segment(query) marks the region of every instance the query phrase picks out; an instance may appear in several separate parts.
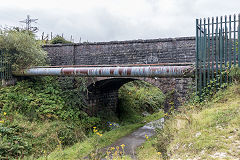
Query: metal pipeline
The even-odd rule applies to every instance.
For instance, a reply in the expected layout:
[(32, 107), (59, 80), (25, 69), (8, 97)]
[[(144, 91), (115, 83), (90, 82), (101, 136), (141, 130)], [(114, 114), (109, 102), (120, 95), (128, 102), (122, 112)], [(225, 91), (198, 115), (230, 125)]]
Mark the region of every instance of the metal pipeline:
[(18, 76), (72, 76), (93, 77), (192, 77), (194, 73), (193, 72), (194, 69), (193, 66), (137, 66), (130, 67), (130, 66), (125, 67), (121, 66), (115, 67), (101, 67), (95, 66), (97, 67), (58, 67), (54, 68), (50, 67), (38, 67), (22, 70), (24, 71), (17, 72), (13, 72), (13, 75)]
[(193, 76), (193, 66), (143, 66), (123, 67), (117, 66), (119, 67), (59, 67), (55, 68), (45, 67), (39, 67), (34, 68), (26, 69), (20, 72), (13, 72), (13, 75), (18, 76), (72, 76), (93, 77), (189, 77)]

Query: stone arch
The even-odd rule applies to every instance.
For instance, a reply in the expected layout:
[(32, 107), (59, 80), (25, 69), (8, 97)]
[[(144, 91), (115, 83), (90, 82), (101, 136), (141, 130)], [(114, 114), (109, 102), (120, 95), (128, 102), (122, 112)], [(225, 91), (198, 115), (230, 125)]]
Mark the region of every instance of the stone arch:
[[(173, 91), (173, 99), (175, 107), (179, 106), (180, 104), (179, 97), (184, 97), (186, 86), (191, 82), (191, 78), (150, 78), (144, 77), (146, 78), (138, 77), (123, 77), (119, 78), (109, 77), (95, 77), (97, 78), (92, 78), (88, 83), (88, 103), (90, 108), (89, 109), (88, 113), (91, 114), (96, 114), (103, 111), (105, 112), (109, 112), (110, 111), (116, 113), (116, 111), (118, 100), (118, 91), (121, 86), (131, 81), (137, 80), (141, 80), (151, 84), (159, 88), (165, 94)], [(164, 107), (166, 111), (169, 107), (169, 105), (167, 101), (166, 100)]]
[(136, 80), (137, 79), (131, 78), (95, 78), (94, 82), (89, 84), (88, 87), (88, 104), (90, 108), (89, 114), (95, 114), (103, 112), (109, 112), (116, 113), (116, 111), (118, 100), (118, 91), (121, 86), (128, 82)]

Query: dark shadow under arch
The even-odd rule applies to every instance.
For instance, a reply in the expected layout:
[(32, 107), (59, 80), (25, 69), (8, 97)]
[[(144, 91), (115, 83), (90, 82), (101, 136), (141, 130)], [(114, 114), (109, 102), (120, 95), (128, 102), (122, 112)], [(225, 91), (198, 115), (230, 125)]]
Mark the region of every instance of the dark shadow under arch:
[(137, 80), (139, 79), (129, 78), (110, 78), (108, 79), (100, 80), (96, 82), (89, 85), (88, 88), (89, 92), (91, 92), (97, 89), (98, 90), (105, 91), (112, 90), (116, 90), (117, 88), (117, 90), (123, 85), (126, 83), (130, 82), (131, 81)]

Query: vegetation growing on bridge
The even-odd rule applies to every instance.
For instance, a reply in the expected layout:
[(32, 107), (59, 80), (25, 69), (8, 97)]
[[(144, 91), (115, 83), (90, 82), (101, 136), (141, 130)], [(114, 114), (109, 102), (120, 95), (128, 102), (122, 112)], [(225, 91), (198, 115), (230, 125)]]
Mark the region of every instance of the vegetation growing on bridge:
[(69, 41), (68, 41), (61, 36), (57, 35), (57, 36), (53, 38), (50, 42), (52, 44), (68, 44), (73, 42)]

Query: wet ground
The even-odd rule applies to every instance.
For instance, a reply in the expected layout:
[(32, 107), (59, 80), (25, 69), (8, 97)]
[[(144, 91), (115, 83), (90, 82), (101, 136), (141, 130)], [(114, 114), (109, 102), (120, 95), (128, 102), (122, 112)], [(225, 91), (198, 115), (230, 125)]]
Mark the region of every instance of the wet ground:
[(125, 145), (124, 149), (124, 153), (125, 155), (129, 155), (134, 159), (136, 159), (136, 155), (135, 152), (137, 148), (138, 147), (142, 145), (146, 140), (146, 136), (150, 138), (152, 136), (155, 134), (155, 130), (156, 128), (160, 128), (160, 130), (163, 126), (164, 118), (148, 123), (142, 127), (138, 129), (129, 135), (123, 137), (115, 142), (111, 145), (107, 147), (104, 149), (109, 148), (119, 146), (119, 147), (121, 151), (121, 145), (123, 144)]

